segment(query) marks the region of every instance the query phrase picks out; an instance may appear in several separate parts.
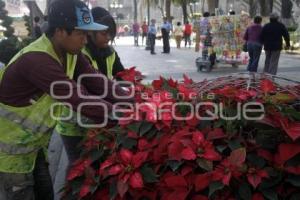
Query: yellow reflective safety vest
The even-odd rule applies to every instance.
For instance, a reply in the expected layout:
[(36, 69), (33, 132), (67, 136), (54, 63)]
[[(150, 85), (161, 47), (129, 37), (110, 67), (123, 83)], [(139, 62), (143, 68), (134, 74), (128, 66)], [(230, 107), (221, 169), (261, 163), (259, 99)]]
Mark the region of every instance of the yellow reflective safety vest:
[[(48, 146), (52, 131), (56, 124), (56, 122), (51, 115), (51, 106), (56, 102), (49, 94), (45, 94), (30, 105), (22, 107), (16, 107), (10, 106), (0, 103), (0, 172), (9, 173), (30, 173), (34, 169), (37, 152), (42, 149), (46, 150)], [(6, 69), (10, 67), (10, 65), (23, 55), (30, 52), (42, 52), (47, 54), (60, 63), (60, 61), (54, 50), (53, 46), (49, 39), (44, 34), (38, 39), (29, 45), (16, 54), (5, 68), (1, 71), (0, 80), (1, 80)], [(73, 78), (75, 68), (77, 60), (77, 56), (68, 54), (67, 57), (67, 67), (66, 73), (69, 78)], [(61, 116), (61, 106), (55, 106), (52, 112), (54, 116)]]
[[(62, 112), (61, 118), (62, 119), (57, 122), (57, 124), (55, 128), (56, 132), (62, 135), (67, 136), (83, 136), (87, 133), (87, 129), (80, 126), (77, 122), (77, 113), (72, 110), (68, 109), (67, 107), (63, 107)], [(106, 76), (110, 79), (112, 80), (113, 78), (113, 67), (115, 60), (116, 56), (115, 52), (107, 58), (106, 59), (107, 68), (107, 72)], [(93, 67), (98, 70), (99, 65), (98, 67), (97, 61), (93, 59), (88, 49), (84, 48), (82, 52), (89, 60)], [(73, 116), (66, 120), (61, 120), (67, 117), (65, 116)]]

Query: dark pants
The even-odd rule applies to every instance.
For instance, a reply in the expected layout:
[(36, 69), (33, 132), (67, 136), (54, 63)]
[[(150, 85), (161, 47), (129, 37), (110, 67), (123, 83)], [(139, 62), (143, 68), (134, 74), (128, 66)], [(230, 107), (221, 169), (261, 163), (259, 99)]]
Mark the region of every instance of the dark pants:
[(54, 193), (53, 186), (51, 178), (48, 167), (48, 164), (45, 158), (44, 152), (41, 150), (38, 154), (33, 172), (32, 173), (24, 174), (4, 173), (0, 173), (0, 199), (3, 200), (41, 200), (39, 199), (46, 200), (54, 200)]
[(264, 71), (266, 73), (273, 74), (271, 75), (276, 75), (277, 73), (279, 60), (280, 56), (280, 52), (281, 52), (280, 50), (276, 51), (269, 51), (267, 50), (265, 51), (266, 57)]
[(259, 61), (262, 49), (262, 45), (253, 43), (248, 43), (247, 45), (248, 53), (250, 58), (249, 63), (247, 69), (248, 71), (253, 72), (257, 72)]
[(162, 28), (162, 32), (163, 46), (163, 52), (166, 53), (170, 53), (170, 48), (169, 37), (169, 33), (163, 29)]
[(69, 163), (69, 168), (80, 156), (81, 149), (80, 149), (79, 145), (83, 138), (82, 136), (67, 136), (61, 135), (62, 140), (68, 157)]
[(185, 43), (185, 48), (187, 45), (187, 43), (189, 43), (189, 47), (191, 47), (191, 35), (184, 34), (186, 35), (184, 35)]
[(135, 46), (139, 46), (138, 42), (139, 38), (139, 33), (133, 33), (134, 37), (134, 44)]
[(151, 50), (150, 53), (153, 54), (155, 53), (155, 42), (156, 36), (152, 34), (149, 34), (148, 37), (149, 37), (150, 49)]
[(142, 33), (142, 44), (143, 46), (144, 42), (145, 37), (147, 41), (147, 33)]

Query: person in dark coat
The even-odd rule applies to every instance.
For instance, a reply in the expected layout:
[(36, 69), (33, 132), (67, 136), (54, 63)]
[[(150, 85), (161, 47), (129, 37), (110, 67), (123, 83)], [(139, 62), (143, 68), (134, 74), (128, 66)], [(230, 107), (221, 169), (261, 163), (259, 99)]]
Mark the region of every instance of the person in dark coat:
[(275, 75), (277, 74), (279, 58), (280, 58), (280, 54), (283, 47), (282, 37), (283, 37), (286, 43), (286, 49), (290, 48), (290, 37), (288, 31), (284, 25), (280, 22), (279, 21), (279, 15), (276, 13), (272, 13), (270, 16), (270, 23), (267, 24), (263, 27), (261, 36), (261, 40), (264, 46), (266, 57), (264, 69), (264, 72), (267, 73)]
[(163, 52), (161, 53), (168, 53), (166, 54), (170, 53), (170, 41), (169, 43), (170, 36), (170, 32), (172, 28), (172, 26), (167, 20), (167, 18), (164, 18), (164, 22), (162, 26), (161, 25), (161, 30), (163, 42)]

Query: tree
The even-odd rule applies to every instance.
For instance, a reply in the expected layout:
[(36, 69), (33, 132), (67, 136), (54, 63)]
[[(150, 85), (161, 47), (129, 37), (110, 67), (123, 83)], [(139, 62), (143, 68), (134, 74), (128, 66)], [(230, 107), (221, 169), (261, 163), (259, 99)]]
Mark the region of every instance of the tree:
[(4, 36), (8, 38), (13, 36), (14, 30), (15, 29), (11, 27), (12, 23), (13, 23), (13, 19), (12, 18), (8, 16), (8, 13), (6, 9), (5, 11), (5, 2), (1, 0), (0, 1), (0, 20), (2, 21), (1, 25), (6, 29), (4, 32)]
[(292, 12), (293, 4), (291, 0), (281, 0), (282, 5), (281, 9), (282, 7), (281, 12), (282, 18), (287, 19), (293, 18), (292, 17)]
[(208, 10), (211, 14), (214, 13), (215, 13), (215, 9), (218, 8), (219, 1), (217, 0), (207, 0)]
[(19, 42), (16, 36), (14, 36), (14, 29), (15, 28), (11, 27), (13, 20), (12, 18), (8, 16), (8, 13), (6, 9), (5, 11), (5, 2), (2, 0), (0, 0), (0, 19), (2, 22), (1, 24), (5, 29), (4, 33), (5, 39), (3, 39), (0, 43), (0, 61), (6, 64), (7, 64), (14, 55), (18, 52), (19, 48)]
[(256, 13), (257, 15), (258, 1), (256, 0), (249, 0), (249, 13), (252, 18), (255, 17)]
[(261, 15), (264, 16), (269, 16), (270, 13), (272, 13), (273, 7), (273, 0), (260, 0), (259, 3), (260, 3), (261, 11)]
[(191, 0), (172, 0), (172, 2), (176, 5), (180, 6), (182, 8), (183, 18), (184, 22), (188, 20), (188, 17), (187, 6), (190, 1)]
[(171, 2), (172, 4), (171, 0), (165, 0), (165, 8), (166, 16), (165, 16), (169, 22), (170, 21), (172, 20), (171, 13)]
[(137, 0), (133, 0), (134, 12), (134, 19), (136, 22), (138, 17), (137, 14), (138, 16), (137, 9), (138, 5), (137, 4)]

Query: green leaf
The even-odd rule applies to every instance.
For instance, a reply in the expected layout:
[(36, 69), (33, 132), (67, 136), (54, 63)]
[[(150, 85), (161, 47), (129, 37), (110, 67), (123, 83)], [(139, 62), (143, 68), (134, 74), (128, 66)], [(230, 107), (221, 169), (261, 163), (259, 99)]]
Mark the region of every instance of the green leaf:
[(100, 151), (96, 150), (94, 150), (91, 152), (89, 152), (90, 157), (93, 162), (97, 161), (98, 160), (102, 157), (104, 153), (102, 149)]
[(251, 200), (252, 198), (251, 188), (250, 188), (249, 184), (248, 184), (244, 182), (240, 185), (239, 190), (238, 192), (241, 198), (241, 199), (246, 200)]
[(223, 127), (226, 123), (225, 120), (219, 119), (221, 120), (216, 121), (214, 124), (214, 128), (219, 128)]
[(229, 146), (232, 151), (238, 149), (242, 147), (242, 146), (238, 140), (231, 140), (231, 142), (230, 140), (228, 144)]
[(258, 167), (259, 168), (263, 168), (265, 166), (266, 162), (263, 158), (258, 156), (255, 154), (248, 154), (247, 156), (247, 160), (252, 164)]
[(169, 160), (171, 161), (167, 161), (167, 165), (174, 171), (177, 171), (184, 162), (183, 161), (179, 161)]
[(270, 190), (266, 190), (262, 191), (262, 193), (267, 199), (272, 200), (278, 200), (278, 195), (277, 197), (276, 191)]
[(219, 182), (212, 182), (209, 186), (209, 197), (211, 197), (211, 195), (215, 193), (217, 191), (223, 189), (225, 185), (223, 183)]
[(153, 170), (153, 169), (146, 165), (142, 167), (141, 170), (142, 175), (145, 182), (148, 183), (153, 183), (158, 182), (157, 177), (157, 176)]
[(197, 163), (199, 167), (207, 171), (212, 171), (213, 169), (213, 162), (211, 161), (209, 161), (205, 159), (199, 158), (198, 160), (197, 158)]
[(140, 125), (141, 127), (142, 122), (138, 122), (131, 124), (126, 127), (131, 131), (136, 132), (134, 133), (139, 133)]
[(122, 145), (124, 148), (131, 149), (137, 145), (137, 143), (136, 139), (126, 137), (125, 135), (118, 135), (117, 138), (116, 142), (118, 146)]
[(112, 200), (116, 198), (118, 194), (117, 183), (118, 182), (114, 181), (110, 184), (109, 185), (109, 195), (111, 200)]
[(273, 176), (269, 179), (264, 179), (260, 185), (259, 184), (259, 189), (261, 190), (265, 190), (273, 187), (280, 183), (282, 181), (282, 177), (278, 172), (274, 171), (272, 171), (271, 174), (269, 173), (270, 176)]
[(151, 139), (155, 136), (156, 136), (156, 135), (158, 132), (156, 128), (151, 129), (146, 135), (146, 138), (150, 140)]
[(154, 124), (144, 121), (143, 121), (140, 127), (139, 134), (141, 136), (143, 136), (152, 129), (153, 125)]
[(300, 187), (300, 176), (292, 175), (294, 176), (290, 176), (290, 177), (286, 179), (286, 183), (287, 182), (291, 184), (296, 187)]
[(287, 108), (285, 111), (285, 113), (289, 115), (293, 118), (298, 121), (300, 120), (300, 112), (297, 111), (293, 108)]
[(219, 150), (217, 151), (221, 153), (228, 147), (226, 145), (218, 145), (220, 146), (216, 146), (216, 149)]
[(122, 145), (123, 147), (128, 149), (132, 149), (137, 145), (137, 141), (135, 139), (131, 138), (125, 138), (122, 143)]

